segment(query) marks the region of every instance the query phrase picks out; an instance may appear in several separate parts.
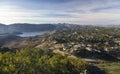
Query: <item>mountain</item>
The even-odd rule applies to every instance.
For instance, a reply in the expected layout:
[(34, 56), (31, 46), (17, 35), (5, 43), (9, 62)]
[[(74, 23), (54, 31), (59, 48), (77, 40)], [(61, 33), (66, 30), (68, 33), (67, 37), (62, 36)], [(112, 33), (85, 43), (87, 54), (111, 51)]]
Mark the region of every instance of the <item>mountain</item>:
[(17, 42), (22, 39), (21, 37), (12, 35), (8, 35), (4, 36), (0, 36), (0, 45), (5, 45), (9, 43), (17, 41)]
[(6, 25), (2, 24), (0, 24), (0, 33), (6, 33), (7, 27)]
[[(5, 25), (1, 24), (0, 27), (3, 32), (6, 31), (8, 31), (8, 33), (13, 32), (18, 32), (16, 33), (22, 32), (41, 31), (46, 31), (50, 30), (50, 32), (48, 32), (42, 35), (38, 36), (25, 38), (13, 35), (10, 35), (0, 36), (0, 51), (2, 58), (2, 63), (6, 65), (3, 61), (4, 59), (5, 61), (9, 59), (9, 57), (16, 58), (9, 61), (13, 61), (12, 62), (20, 57), (21, 57), (19, 61), (20, 61), (20, 68), (21, 66), (21, 58), (25, 57), (25, 59), (28, 58), (26, 61), (27, 61), (27, 65), (29, 61), (30, 61), (29, 65), (33, 65), (31, 63), (35, 62), (39, 63), (49, 58), (52, 63), (57, 60), (61, 58), (62, 57), (58, 57), (57, 53), (58, 54), (62, 56), (67, 56), (68, 61), (62, 69), (64, 69), (65, 66), (68, 66), (68, 68), (71, 72), (71, 66), (73, 67), (77, 66), (78, 68), (78, 64), (76, 65), (76, 63), (72, 62), (75, 66), (73, 65), (70, 64), (70, 60), (68, 58), (75, 58), (71, 60), (73, 60), (77, 58), (80, 59), (82, 58), (83, 59), (87, 62), (89, 66), (87, 67), (90, 69), (85, 69), (92, 74), (97, 74), (98, 72), (101, 74), (105, 74), (99, 72), (105, 70), (105, 72), (113, 70), (118, 70), (117, 73), (119, 73), (120, 67), (119, 69), (120, 62), (119, 64), (120, 56), (120, 28), (102, 27), (92, 26), (88, 25), (82, 26), (84, 25), (65, 24), (17, 24)], [(46, 53), (50, 56), (48, 56), (46, 55), (42, 57), (42, 59), (38, 58), (38, 55), (39, 53), (41, 58), (41, 53), (42, 54)], [(55, 67), (57, 64), (61, 66), (59, 67), (63, 66), (63, 62), (66, 61), (63, 57), (62, 63), (56, 63), (55, 64)], [(33, 58), (36, 60), (40, 61), (39, 62), (32, 60)], [(82, 63), (77, 60), (75, 60), (75, 62), (79, 62), (80, 64)], [(55, 57), (51, 57), (51, 56), (55, 54), (56, 55)], [(38, 49), (45, 52), (36, 51), (38, 50)], [(51, 58), (54, 60), (52, 62)], [(81, 69), (76, 69), (79, 70), (83, 70)], [(54, 64), (50, 64), (53, 66)], [(34, 68), (36, 69), (38, 66)], [(19, 65), (15, 63), (17, 65), (17, 66)], [(42, 63), (41, 63), (42, 65), (44, 64)], [(103, 68), (101, 68), (102, 65)], [(41, 70), (43, 68), (42, 66)], [(47, 70), (49, 69), (47, 68), (46, 68)], [(95, 73), (92, 72), (96, 71), (95, 72)], [(5, 53), (8, 52), (10, 53)], [(52, 54), (49, 53), (51, 52)], [(1, 69), (3, 68), (2, 66)], [(58, 70), (59, 70), (59, 68), (57, 69)], [(70, 73), (73, 74), (75, 73)], [(53, 68), (55, 68), (56, 69), (56, 67)]]
[(51, 24), (30, 24), (24, 23), (26, 24), (12, 24), (8, 26), (9, 30), (8, 28), (9, 31), (18, 32), (29, 32), (38, 31), (42, 31), (53, 30), (57, 27)]
[[(11, 24), (7, 25), (3, 24), (0, 24), (0, 34), (15, 34), (25, 32), (33, 32), (44, 31), (48, 31), (59, 30), (66, 29), (70, 28), (68, 29), (75, 28), (83, 28), (87, 27), (85, 28), (90, 27), (88, 28), (92, 27), (96, 27), (92, 25), (83, 25), (69, 24), (65, 23), (51, 24), (36, 24), (22, 23), (14, 23), (16, 24)], [(112, 25), (114, 26), (110, 25), (109, 27), (120, 27), (120, 25), (115, 25), (117, 26)]]
[(28, 32), (41, 31), (48, 31), (53, 30), (57, 27), (55, 25), (51, 24), (32, 24), (22, 23), (24, 24), (20, 23), (16, 23), (18, 24), (9, 24), (11, 25), (0, 24), (0, 34), (7, 33), (20, 32)]
[(43, 31), (47, 31), (60, 30), (65, 28), (69, 28), (76, 27), (75, 25), (69, 24), (36, 24), (22, 23), (17, 23), (15, 24), (6, 25), (4, 24), (0, 24), (0, 34), (7, 34), (16, 33), (29, 32), (34, 32)]

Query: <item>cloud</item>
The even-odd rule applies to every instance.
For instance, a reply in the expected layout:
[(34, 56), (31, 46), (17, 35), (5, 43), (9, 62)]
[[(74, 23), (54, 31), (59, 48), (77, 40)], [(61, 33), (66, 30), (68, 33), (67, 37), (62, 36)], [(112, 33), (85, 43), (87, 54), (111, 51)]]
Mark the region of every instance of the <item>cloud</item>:
[(113, 23), (117, 24), (120, 23), (119, 20), (120, 14), (120, 1), (118, 0), (11, 0), (0, 0), (0, 22), (7, 23), (14, 23), (18, 22), (31, 23), (66, 23), (72, 23), (89, 24), (108, 24)]

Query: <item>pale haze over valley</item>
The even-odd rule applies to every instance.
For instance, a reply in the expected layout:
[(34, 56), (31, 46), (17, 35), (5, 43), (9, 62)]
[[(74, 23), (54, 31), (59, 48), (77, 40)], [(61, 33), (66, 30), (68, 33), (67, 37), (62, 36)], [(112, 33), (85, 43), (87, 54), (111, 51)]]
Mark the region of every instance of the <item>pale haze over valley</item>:
[(120, 24), (120, 0), (0, 0), (0, 23), (8, 24), (15, 23), (66, 23), (83, 24)]

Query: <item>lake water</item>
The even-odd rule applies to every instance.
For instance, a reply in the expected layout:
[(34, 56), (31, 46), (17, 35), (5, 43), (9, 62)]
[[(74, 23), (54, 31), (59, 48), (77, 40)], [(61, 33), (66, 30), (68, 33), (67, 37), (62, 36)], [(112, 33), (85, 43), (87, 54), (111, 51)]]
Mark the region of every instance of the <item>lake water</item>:
[(23, 32), (23, 33), (18, 35), (18, 36), (23, 37), (33, 37), (39, 35), (41, 35), (47, 32)]

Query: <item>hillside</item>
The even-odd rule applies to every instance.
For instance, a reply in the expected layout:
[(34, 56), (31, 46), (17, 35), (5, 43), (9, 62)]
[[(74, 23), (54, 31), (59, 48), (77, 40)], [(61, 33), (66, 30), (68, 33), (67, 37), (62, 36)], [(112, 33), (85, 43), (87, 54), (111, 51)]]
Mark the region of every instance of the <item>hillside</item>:
[[(73, 58), (81, 58), (87, 61), (90, 65), (90, 69), (87, 70), (92, 71), (91, 69), (94, 68), (96, 69), (97, 66), (103, 69), (104, 69), (104, 67), (101, 67), (102, 64), (106, 64), (104, 65), (107, 66), (109, 65), (105, 65), (108, 63), (120, 64), (119, 62), (120, 54), (119, 55), (120, 49), (120, 28), (106, 27), (88, 26), (73, 26), (75, 27), (65, 28), (60, 30), (60, 29), (55, 30), (48, 33), (43, 34), (43, 35), (32, 37), (24, 38), (12, 36), (4, 37), (3, 38), (1, 37), (1, 41), (5, 43), (1, 44), (2, 47), (7, 47), (13, 49), (24, 49), (27, 47), (31, 47), (44, 50), (46, 51), (50, 51), (53, 53), (59, 54), (63, 56), (67, 56)], [(11, 53), (11, 50), (5, 49), (4, 52), (5, 50), (8, 52), (10, 51)], [(105, 66), (105, 69), (109, 70), (109, 68), (106, 68)], [(120, 68), (117, 67), (118, 71)], [(3, 41), (2, 40), (5, 40), (5, 42)], [(93, 65), (90, 64), (93, 63)], [(105, 71), (108, 72), (110, 71)]]
[(9, 33), (7, 34), (12, 33), (19, 32), (17, 33), (27, 32), (31, 32), (38, 31), (36, 32), (41, 31), (46, 31), (53, 30), (57, 27), (55, 25), (49, 24), (29, 24), (25, 23), (23, 24), (19, 23), (17, 24), (13, 24), (7, 25), (1, 24), (0, 27), (0, 33), (2, 34)]
[[(8, 39), (12, 39), (12, 40), (11, 41), (7, 40), (7, 41), (8, 42), (3, 44), (4, 47), (15, 48), (23, 48), (27, 46), (31, 46), (39, 48), (43, 48), (47, 49), (48, 48), (52, 50), (59, 50), (70, 53), (71, 54), (85, 58), (91, 58), (95, 59), (95, 58), (99, 59), (108, 60), (115, 60), (114, 56), (120, 58), (119, 54), (120, 53), (116, 54), (118, 50), (119, 53), (120, 43), (119, 44), (120, 36), (120, 29), (118, 28), (113, 28), (95, 27), (91, 27), (87, 26), (81, 27), (80, 25), (80, 27), (62, 30), (58, 30), (47, 33), (43, 35), (34, 37), (26, 38), (15, 38), (13, 39), (10, 36)], [(83, 54), (86, 53), (86, 56)], [(109, 58), (110, 56), (111, 58), (111, 59)], [(4, 40), (6, 39), (1, 39)], [(94, 56), (93, 54), (94, 52)], [(112, 53), (112, 57), (111, 55)]]
[(8, 28), (9, 31), (18, 32), (29, 32), (33, 31), (31, 32), (38, 31), (42, 31), (53, 30), (57, 27), (51, 24), (26, 24), (28, 23), (24, 24), (19, 24), (21, 23), (18, 24), (12, 24), (8, 26), (9, 30)]
[[(42, 73), (47, 74), (72, 74), (76, 73), (74, 74), (84, 73), (85, 69), (87, 69), (87, 62), (84, 61), (84, 60), (77, 58), (71, 58), (67, 56), (62, 56), (59, 54), (55, 54), (48, 50), (48, 51), (43, 50), (29, 47), (27, 48), (25, 48), (20, 50), (12, 51), (12, 49), (4, 48), (0, 48), (0, 51), (3, 53), (0, 53), (0, 73), (3, 74), (44, 74)], [(3, 50), (8, 50), (6, 51)]]
[(7, 25), (3, 24), (0, 24), (0, 34), (2, 35), (6, 34), (4, 35), (13, 34), (18, 34), (24, 32), (36, 32), (45, 31), (49, 31), (58, 30), (66, 28), (76, 27), (78, 27), (72, 24), (36, 24), (22, 23), (17, 23), (15, 24), (11, 24)]

